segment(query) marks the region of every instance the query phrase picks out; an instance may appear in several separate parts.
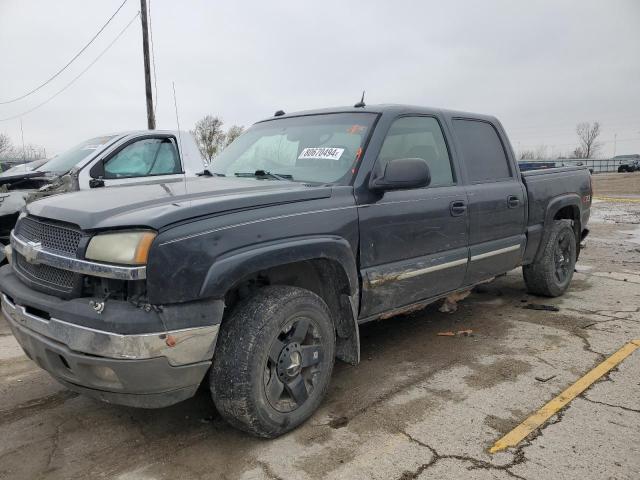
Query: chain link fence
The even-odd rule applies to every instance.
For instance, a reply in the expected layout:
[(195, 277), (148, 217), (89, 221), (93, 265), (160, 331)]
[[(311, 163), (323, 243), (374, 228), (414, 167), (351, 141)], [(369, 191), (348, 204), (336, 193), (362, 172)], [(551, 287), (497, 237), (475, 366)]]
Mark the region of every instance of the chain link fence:
[(520, 160), (520, 167), (523, 171), (536, 169), (566, 166), (586, 166), (592, 174), (606, 173), (613, 172), (618, 172), (621, 167), (624, 169), (623, 165), (627, 165), (631, 166), (633, 163), (633, 159), (616, 159), (610, 158), (608, 159), (569, 159), (547, 160)]

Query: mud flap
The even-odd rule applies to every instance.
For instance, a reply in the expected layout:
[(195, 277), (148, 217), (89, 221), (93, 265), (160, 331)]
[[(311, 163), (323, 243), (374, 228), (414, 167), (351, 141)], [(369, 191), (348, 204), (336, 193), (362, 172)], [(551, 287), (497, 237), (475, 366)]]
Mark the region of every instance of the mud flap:
[(337, 332), (336, 341), (336, 357), (340, 360), (353, 365), (357, 365), (360, 360), (360, 346), (359, 329), (357, 321), (357, 295), (351, 296), (344, 294), (340, 296), (340, 315), (347, 321), (338, 321), (336, 327)]

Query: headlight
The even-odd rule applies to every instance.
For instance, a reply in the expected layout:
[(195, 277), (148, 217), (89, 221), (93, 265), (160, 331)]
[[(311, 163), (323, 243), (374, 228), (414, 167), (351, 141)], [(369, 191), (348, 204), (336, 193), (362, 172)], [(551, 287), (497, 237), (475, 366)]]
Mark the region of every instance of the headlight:
[(128, 231), (126, 232), (119, 232), (98, 234), (91, 239), (86, 251), (85, 257), (88, 259), (121, 264), (143, 265), (147, 263), (148, 254), (156, 233), (151, 231)]

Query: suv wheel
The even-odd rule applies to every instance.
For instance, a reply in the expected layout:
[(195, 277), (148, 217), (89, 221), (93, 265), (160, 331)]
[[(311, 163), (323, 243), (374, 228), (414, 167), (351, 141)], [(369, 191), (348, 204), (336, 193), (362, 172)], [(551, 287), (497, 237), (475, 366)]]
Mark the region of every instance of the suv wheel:
[(300, 288), (283, 286), (270, 286), (262, 289), (238, 306), (221, 326), (210, 376), (212, 397), (219, 412), (233, 426), (258, 436), (272, 438), (291, 430), (305, 421), (319, 406), (328, 388), (335, 356), (335, 331), (327, 305), (318, 295)]
[(561, 296), (567, 289), (573, 277), (577, 254), (576, 238), (571, 220), (558, 220), (553, 223), (541, 256), (536, 262), (523, 267), (524, 280), (528, 291), (533, 294), (551, 297)]

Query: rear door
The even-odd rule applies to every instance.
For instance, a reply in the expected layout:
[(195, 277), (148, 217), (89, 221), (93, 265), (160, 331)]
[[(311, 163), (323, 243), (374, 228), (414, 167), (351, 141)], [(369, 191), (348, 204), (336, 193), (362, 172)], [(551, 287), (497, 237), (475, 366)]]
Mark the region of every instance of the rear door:
[(469, 238), (470, 260), (465, 279), (464, 284), (471, 284), (511, 270), (520, 264), (525, 244), (525, 196), (524, 187), (509, 155), (509, 151), (499, 135), (497, 126), (486, 120), (463, 118), (453, 118), (452, 123), (459, 152), (463, 161), (467, 182), (466, 188), (469, 205)]
[(434, 116), (398, 116), (389, 128), (375, 165), (376, 170), (382, 171), (389, 160), (401, 158), (422, 158), (429, 164), (432, 180), (429, 187), (388, 191), (373, 196), (358, 206), (360, 233), (360, 258), (363, 280), (361, 318), (408, 305), (460, 287), (464, 278), (468, 258), (466, 196), (465, 187), (460, 184), (439, 120)]

